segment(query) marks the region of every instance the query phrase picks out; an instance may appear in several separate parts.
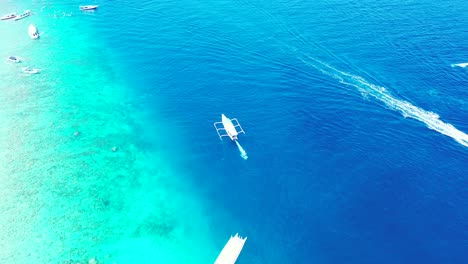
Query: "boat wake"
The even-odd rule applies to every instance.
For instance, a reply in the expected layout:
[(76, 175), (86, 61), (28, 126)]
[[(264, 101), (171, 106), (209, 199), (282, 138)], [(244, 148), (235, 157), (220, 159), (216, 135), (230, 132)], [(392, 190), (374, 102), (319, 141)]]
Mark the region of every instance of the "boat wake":
[[(399, 99), (394, 96), (383, 87), (369, 82), (363, 78), (346, 72), (341, 71), (333, 67), (302, 51), (301, 49), (284, 42), (276, 38), (273, 38), (279, 45), (285, 47), (289, 52), (291, 51), (296, 55), (298, 59), (302, 61), (307, 65), (311, 66), (320, 72), (337, 80), (341, 83), (347, 85), (357, 88), (365, 97), (372, 97), (383, 104), (390, 109), (401, 113), (404, 117), (408, 117), (424, 123), (429, 128), (452, 138), (464, 146), (468, 148), (468, 135), (454, 127), (452, 124), (442, 121), (437, 114), (420, 108), (406, 101)], [(324, 47), (316, 43), (305, 40), (300, 33), (292, 27), (288, 25), (273, 14), (249, 1), (244, 2), (249, 5), (258, 12), (265, 14), (270, 21), (278, 27), (283, 29), (289, 35), (300, 43), (302, 47), (313, 47), (318, 49), (325, 54), (331, 56), (340, 61), (342, 60)], [(468, 62), (466, 63), (451, 64), (452, 67), (460, 67), (464, 68), (468, 67)]]
[(299, 58), (306, 64), (313, 67), (322, 73), (331, 77), (346, 85), (352, 86), (358, 89), (364, 97), (372, 97), (381, 102), (390, 109), (401, 113), (405, 118), (408, 117), (422, 122), (429, 128), (452, 138), (459, 143), (468, 148), (468, 135), (452, 125), (441, 120), (438, 114), (422, 109), (408, 102), (395, 97), (383, 87), (371, 83), (361, 77), (345, 72), (341, 71), (314, 58), (304, 54), (305, 57)]
[(239, 150), (240, 154), (241, 157), (245, 160), (249, 159), (248, 158), (246, 151), (245, 151), (237, 140), (235, 140), (235, 142)]

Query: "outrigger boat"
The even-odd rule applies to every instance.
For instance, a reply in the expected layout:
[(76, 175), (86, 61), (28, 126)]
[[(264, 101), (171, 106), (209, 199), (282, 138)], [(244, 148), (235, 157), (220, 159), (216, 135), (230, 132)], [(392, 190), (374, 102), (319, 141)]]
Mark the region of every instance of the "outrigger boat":
[(26, 17), (30, 16), (31, 14), (30, 10), (27, 10), (25, 11), (14, 19), (16, 21)]
[(93, 10), (97, 9), (98, 7), (98, 5), (88, 5), (84, 6), (79, 6), (80, 10), (86, 11)]
[[(241, 133), (245, 134), (245, 133), (240, 124), (236, 118), (231, 119), (227, 118), (223, 113), (221, 116), (221, 122), (216, 122), (215, 121), (214, 126), (221, 140), (223, 136), (228, 136), (232, 141), (236, 141), (237, 139), (238, 134)], [(222, 125), (222, 127), (219, 126)]]
[(12, 19), (17, 17), (16, 13), (12, 13), (5, 15), (0, 18), (0, 20), (7, 20)]
[(29, 36), (33, 39), (37, 39), (39, 38), (39, 34), (37, 28), (32, 24), (30, 24), (28, 30)]

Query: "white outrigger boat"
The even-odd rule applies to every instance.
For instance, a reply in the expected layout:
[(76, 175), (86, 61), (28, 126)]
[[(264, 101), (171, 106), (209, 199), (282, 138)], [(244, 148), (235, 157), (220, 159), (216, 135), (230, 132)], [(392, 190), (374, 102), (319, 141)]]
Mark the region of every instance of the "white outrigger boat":
[(7, 14), (1, 17), (0, 20), (7, 20), (12, 19), (17, 17), (16, 13), (9, 13), (11, 14)]
[[(221, 140), (223, 136), (228, 136), (232, 141), (236, 141), (237, 139), (238, 134), (241, 133), (245, 134), (245, 133), (240, 124), (236, 118), (231, 119), (227, 118), (223, 113), (221, 116), (221, 122), (216, 122), (215, 121), (214, 126)], [(220, 128), (219, 125), (223, 125)], [(222, 132), (224, 131), (225, 133)]]
[(98, 7), (98, 5), (88, 5), (84, 6), (79, 6), (80, 10), (87, 11), (92, 10), (96, 10)]
[(37, 28), (32, 24), (30, 24), (28, 30), (29, 36), (33, 39), (37, 39), (39, 38), (39, 34)]
[(29, 74), (36, 74), (40, 72), (40, 70), (35, 68), (23, 67), (22, 70), (24, 73)]
[(31, 15), (31, 11), (29, 10), (25, 10), (23, 13), (16, 17), (15, 18), (14, 20), (16, 21), (22, 19)]

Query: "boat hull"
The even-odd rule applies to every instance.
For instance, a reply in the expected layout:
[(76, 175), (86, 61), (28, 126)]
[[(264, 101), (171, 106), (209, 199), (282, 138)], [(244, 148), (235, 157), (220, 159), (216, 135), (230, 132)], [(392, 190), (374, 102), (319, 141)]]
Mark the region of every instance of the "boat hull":
[(222, 123), (223, 125), (225, 130), (229, 137), (233, 140), (237, 140), (237, 137), (238, 133), (231, 120), (228, 118), (227, 118), (223, 113), (221, 117)]
[(16, 21), (22, 19), (31, 15), (31, 12), (28, 10), (25, 11), (25, 12), (18, 16), (13, 19)]
[(25, 67), (21, 69), (23, 70), (22, 71), (25, 73), (30, 74), (35, 74), (39, 73), (39, 70), (37, 69), (32, 69)]
[(18, 16), (14, 13), (10, 14), (9, 14), (1, 17), (0, 20), (8, 20), (16, 18)]
[(37, 28), (33, 25), (31, 24), (28, 29), (29, 36), (33, 39), (37, 39), (39, 38), (39, 34)]
[(92, 10), (96, 10), (98, 7), (98, 5), (95, 5), (91, 6), (82, 6), (78, 7), (81, 9), (79, 10), (87, 11)]
[(10, 62), (18, 63), (22, 61), (18, 58), (13, 56), (9, 56), (7, 60)]

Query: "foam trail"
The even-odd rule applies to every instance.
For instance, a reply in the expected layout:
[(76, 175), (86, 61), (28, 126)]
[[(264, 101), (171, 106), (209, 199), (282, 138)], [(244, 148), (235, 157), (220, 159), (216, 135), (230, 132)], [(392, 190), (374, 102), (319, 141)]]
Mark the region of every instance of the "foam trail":
[(370, 96), (385, 104), (390, 109), (400, 112), (404, 117), (408, 117), (423, 122), (429, 128), (447, 136), (451, 137), (459, 143), (468, 148), (468, 135), (454, 127), (453, 125), (442, 121), (437, 114), (420, 108), (406, 101), (395, 98), (384, 87), (372, 84), (367, 81), (363, 78), (355, 75), (338, 70), (312, 57), (306, 55), (307, 58), (300, 59), (308, 65), (313, 67), (325, 74), (332, 77), (341, 83), (355, 87), (365, 96)]
[(456, 64), (451, 64), (452, 67), (456, 67), (456, 66), (464, 68), (468, 66), (468, 63), (460, 63)]
[(248, 158), (246, 151), (245, 151), (237, 140), (235, 140), (235, 142), (239, 150), (241, 157), (245, 160), (249, 159)]

